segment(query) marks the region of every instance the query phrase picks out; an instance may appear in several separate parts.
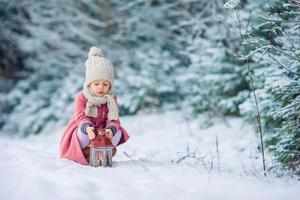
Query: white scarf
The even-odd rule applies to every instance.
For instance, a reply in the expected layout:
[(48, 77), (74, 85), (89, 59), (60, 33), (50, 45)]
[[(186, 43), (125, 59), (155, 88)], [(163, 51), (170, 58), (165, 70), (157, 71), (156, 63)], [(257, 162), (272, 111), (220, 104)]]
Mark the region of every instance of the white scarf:
[(90, 90), (85, 83), (83, 86), (83, 93), (87, 100), (85, 111), (85, 114), (90, 117), (97, 117), (98, 113), (98, 107), (96, 106), (101, 105), (107, 103), (108, 109), (109, 110), (108, 115), (108, 119), (111, 120), (118, 120), (119, 117), (117, 104), (115, 100), (112, 96), (111, 94), (107, 94), (102, 97), (99, 97), (93, 96)]

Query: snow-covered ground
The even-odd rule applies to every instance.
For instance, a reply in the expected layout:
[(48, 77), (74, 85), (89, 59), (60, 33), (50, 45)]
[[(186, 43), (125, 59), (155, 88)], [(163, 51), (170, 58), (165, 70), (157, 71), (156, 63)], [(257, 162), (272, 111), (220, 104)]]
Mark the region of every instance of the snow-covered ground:
[[(0, 137), (1, 152), (0, 157), (0, 174), (1, 180), (0, 199), (29, 199), (33, 200), (58, 199), (158, 199), (192, 199), (215, 200), (264, 199), (281, 200), (285, 199), (294, 200), (299, 199), (300, 193), (300, 181), (286, 177), (278, 178), (272, 176), (264, 177), (261, 168), (260, 155), (257, 149), (257, 139), (251, 126), (237, 118), (227, 118), (227, 126), (223, 121), (216, 119), (212, 127), (200, 130), (199, 125), (204, 122), (200, 119), (187, 122), (179, 112), (170, 112), (165, 114), (143, 115), (122, 118), (122, 124), (127, 129), (131, 137), (129, 141), (118, 148), (118, 152), (114, 159), (114, 166), (110, 168), (95, 168), (87, 166), (82, 166), (71, 161), (60, 159), (58, 153), (59, 140), (64, 127), (58, 129), (53, 126), (53, 134), (33, 136), (25, 139), (4, 137)], [(218, 154), (216, 142), (218, 141)]]

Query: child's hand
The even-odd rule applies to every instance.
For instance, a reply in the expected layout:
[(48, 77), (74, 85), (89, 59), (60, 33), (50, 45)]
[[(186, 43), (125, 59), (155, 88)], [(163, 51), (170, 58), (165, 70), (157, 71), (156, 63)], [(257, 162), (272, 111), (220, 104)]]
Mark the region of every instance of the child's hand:
[(105, 134), (111, 141), (113, 137), (113, 135), (112, 130), (110, 129), (105, 129)]
[(87, 127), (86, 130), (87, 134), (89, 139), (92, 140), (95, 138), (94, 128), (92, 127)]

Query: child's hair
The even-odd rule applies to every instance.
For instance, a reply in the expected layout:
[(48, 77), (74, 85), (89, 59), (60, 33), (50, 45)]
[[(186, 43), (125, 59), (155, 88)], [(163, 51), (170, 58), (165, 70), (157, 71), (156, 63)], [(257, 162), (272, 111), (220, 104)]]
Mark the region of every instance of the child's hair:
[(110, 82), (112, 88), (112, 86), (114, 79), (114, 71), (113, 66), (110, 61), (106, 59), (103, 55), (101, 50), (100, 49), (95, 47), (91, 47), (90, 52), (89, 50), (88, 58), (85, 63), (86, 68), (85, 79), (85, 83), (83, 83), (87, 86), (92, 82), (96, 80), (106, 80)]

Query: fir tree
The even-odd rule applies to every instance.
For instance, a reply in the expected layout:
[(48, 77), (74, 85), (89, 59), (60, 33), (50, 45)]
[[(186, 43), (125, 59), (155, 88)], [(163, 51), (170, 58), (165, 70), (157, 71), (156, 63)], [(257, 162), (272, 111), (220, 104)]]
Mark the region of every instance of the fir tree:
[(264, 124), (267, 135), (266, 137), (269, 147), (274, 153), (276, 160), (283, 164), (285, 168), (290, 170), (295, 173), (300, 174), (300, 125), (299, 121), (300, 105), (300, 56), (299, 51), (300, 47), (299, 36), (300, 31), (299, 26), (300, 15), (299, 14), (299, 5), (293, 1), (278, 1), (274, 0), (269, 2), (258, 16), (257, 23), (254, 27), (249, 38), (249, 43), (257, 45), (251, 54), (256, 58), (258, 62), (262, 59), (269, 67), (263, 73), (265, 79), (264, 84), (264, 92), (266, 95), (261, 96), (264, 118)]

